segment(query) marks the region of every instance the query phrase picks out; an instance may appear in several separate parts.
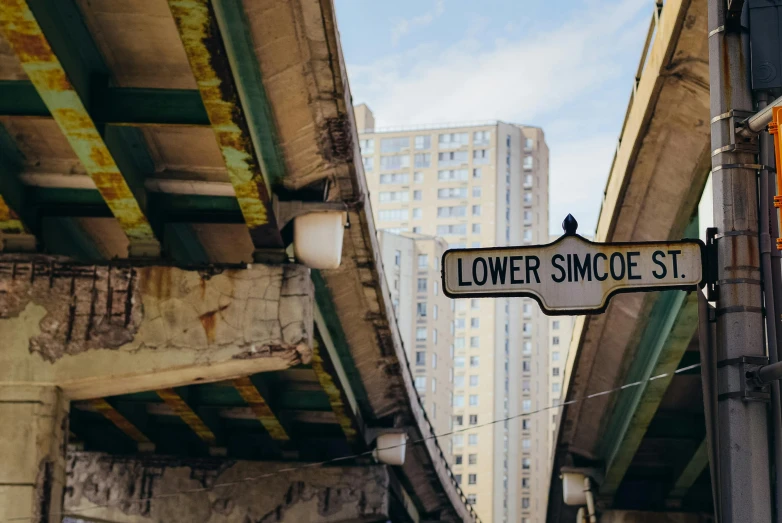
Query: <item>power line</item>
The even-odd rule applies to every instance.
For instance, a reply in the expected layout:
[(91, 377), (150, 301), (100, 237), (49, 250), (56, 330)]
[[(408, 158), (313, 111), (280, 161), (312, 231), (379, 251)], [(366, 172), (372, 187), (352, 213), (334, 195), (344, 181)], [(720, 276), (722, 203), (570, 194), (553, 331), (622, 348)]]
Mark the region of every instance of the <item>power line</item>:
[[(364, 452), (318, 462), (284, 468), (274, 471), (229, 482), (217, 483), (211, 486), (188, 489), (148, 497), (141, 499), (116, 499), (109, 503), (76, 509), (67, 512), (63, 511), (50, 513), (51, 515), (63, 517), (111, 507), (119, 503), (142, 503), (196, 493), (211, 491), (215, 489), (229, 487), (272, 477), (291, 472), (310, 469), (372, 455), (373, 451)], [(429, 440), (454, 435), (468, 431), (491, 426), (503, 422), (534, 415), (553, 409), (557, 409), (638, 386), (652, 381), (698, 368), (702, 365), (698, 363), (675, 370), (670, 373), (663, 373), (646, 379), (625, 384), (621, 386), (591, 394), (555, 405), (546, 406), (535, 410), (497, 419), (491, 421), (425, 437), (405, 443), (381, 448), (376, 450), (388, 450), (407, 445), (419, 445)], [(21, 521), (32, 521), (32, 517), (22, 516), (4, 519), (1, 523)]]

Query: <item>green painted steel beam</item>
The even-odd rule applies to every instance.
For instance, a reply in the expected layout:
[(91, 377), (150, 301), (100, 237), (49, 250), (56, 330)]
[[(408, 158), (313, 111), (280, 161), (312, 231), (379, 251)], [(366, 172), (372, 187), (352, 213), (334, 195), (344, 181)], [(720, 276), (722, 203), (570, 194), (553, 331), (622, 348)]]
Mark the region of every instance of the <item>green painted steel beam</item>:
[(680, 500), (684, 498), (688, 492), (690, 488), (701, 475), (708, 465), (708, 448), (707, 439), (704, 438), (679, 476), (668, 496), (668, 500)]
[[(600, 487), (601, 496), (613, 496), (619, 487), (641, 443), (679, 364), (697, 328), (698, 314), (697, 291), (688, 294), (682, 291), (665, 291), (653, 307), (650, 318), (640, 342), (638, 351), (625, 382), (643, 382), (638, 386), (623, 391), (613, 411), (602, 441), (601, 454), (606, 460), (606, 476)], [(666, 372), (667, 376), (650, 381), (648, 379)]]
[[(160, 125), (209, 126), (209, 120), (198, 90), (124, 88), (93, 85), (86, 106), (88, 113), (97, 124), (118, 125)], [(26, 80), (16, 81), (0, 80), (0, 116), (31, 117), (51, 117), (51, 113), (33, 84)]]

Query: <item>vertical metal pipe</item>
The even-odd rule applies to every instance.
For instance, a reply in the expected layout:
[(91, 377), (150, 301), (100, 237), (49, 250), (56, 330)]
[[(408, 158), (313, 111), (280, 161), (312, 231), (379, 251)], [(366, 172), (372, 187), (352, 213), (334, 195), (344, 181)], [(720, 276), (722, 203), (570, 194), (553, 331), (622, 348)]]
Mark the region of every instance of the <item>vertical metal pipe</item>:
[[(778, 339), (776, 305), (772, 276), (773, 272), (771, 250), (776, 250), (770, 231), (771, 224), (775, 219), (775, 212), (770, 204), (773, 200), (769, 193), (769, 170), (763, 168), (760, 172), (759, 189), (759, 232), (763, 289), (765, 312), (767, 348), (770, 363), (778, 363)], [(775, 501), (775, 519), (776, 523), (782, 523), (782, 482), (779, 477), (782, 466), (782, 397), (780, 393), (780, 384), (778, 380), (774, 380), (771, 384), (771, 420), (772, 426), (775, 479), (774, 483)], [(769, 143), (763, 138), (771, 138), (766, 131), (759, 137), (760, 143), (760, 164), (765, 165), (769, 155), (768, 147)], [(764, 108), (768, 102), (767, 93), (759, 93), (757, 97), (759, 110)]]
[(715, 355), (713, 349), (713, 326), (709, 316), (711, 308), (703, 292), (698, 290), (699, 347), (701, 366), (702, 387), (704, 403), (704, 415), (706, 424), (707, 444), (708, 448), (715, 522), (721, 523), (720, 508), (720, 487), (718, 450), (719, 446), (718, 437), (718, 423), (716, 418), (717, 406), (716, 366)]
[(587, 504), (587, 514), (589, 523), (598, 523), (594, 499), (594, 495), (591, 489), (591, 479), (587, 475), (584, 479), (584, 488), (585, 496)]
[[(734, 146), (736, 137), (730, 119), (723, 116), (733, 110), (753, 111), (749, 79), (749, 39), (739, 20), (728, 19), (726, 0), (709, 0), (708, 10), (712, 162), (714, 198), (714, 223), (718, 230), (717, 238), (719, 295), (717, 302), (717, 361), (724, 361), (747, 356), (764, 357), (761, 287), (755, 283), (760, 278), (760, 266), (758, 242), (758, 203), (755, 171), (746, 165), (756, 163), (755, 154)], [(769, 523), (771, 519), (768, 420), (765, 403), (744, 401), (740, 394), (723, 395), (718, 404), (718, 419), (722, 515), (724, 523)], [(739, 365), (727, 364), (717, 369), (718, 390), (722, 394), (739, 392), (742, 378)]]

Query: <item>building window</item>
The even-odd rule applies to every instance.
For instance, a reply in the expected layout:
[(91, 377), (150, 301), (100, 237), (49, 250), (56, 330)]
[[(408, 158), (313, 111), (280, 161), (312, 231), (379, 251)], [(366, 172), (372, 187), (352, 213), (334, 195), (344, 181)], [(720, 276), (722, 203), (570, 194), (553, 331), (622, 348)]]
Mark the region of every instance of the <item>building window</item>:
[(425, 392), (426, 388), (426, 377), (424, 376), (416, 376), (414, 382), (415, 380), (415, 387), (418, 392)]
[(391, 209), (389, 210), (379, 210), (378, 215), (379, 221), (401, 221), (408, 220), (409, 216), (409, 213), (407, 209)]
[(480, 198), (482, 193), (481, 188), (480, 186), (476, 186), (472, 188), (472, 196), (476, 198)]
[(360, 142), (360, 147), (362, 154), (374, 154), (374, 139), (361, 139)]
[(415, 184), (416, 183), (423, 183), (424, 179), (424, 173), (422, 172), (414, 172), (413, 179)]
[(532, 240), (532, 232), (529, 230), (525, 230), (523, 234), (523, 241), (527, 242), (531, 242)]
[(410, 155), (393, 155), (389, 156), (380, 156), (380, 165), (381, 171), (398, 170), (408, 168), (410, 167)]
[(479, 223), (476, 223), (472, 224), (472, 233), (475, 234), (480, 234), (481, 232), (481, 224)]
[(438, 338), (438, 333), (437, 329), (433, 329), (432, 334), (432, 340), (433, 344), (437, 344)]
[(414, 198), (412, 198), (416, 201), (421, 201), (422, 199), (422, 191), (420, 190), (414, 190), (413, 193)]
[(478, 458), (477, 454), (469, 454), (468, 457), (468, 464), (471, 465), (476, 465), (477, 463)]
[(530, 341), (525, 341), (523, 344), (523, 353), (526, 354), (531, 354), (532, 344)]
[(416, 354), (416, 365), (419, 366), (425, 366), (426, 360), (426, 352), (424, 351), (417, 351)]
[(454, 387), (459, 388), (463, 388), (464, 386), (465, 381), (463, 375), (458, 375), (454, 377)]
[[(439, 293), (439, 286), (437, 281), (434, 281), (433, 286), (433, 293), (436, 297)], [(436, 259), (435, 261), (437, 262), (438, 260)]]
[(467, 163), (468, 159), (468, 151), (454, 151), (452, 152), (442, 152), (438, 153), (438, 165), (443, 167), (448, 166), (452, 166), (461, 165)]
[(560, 371), (559, 367), (553, 367), (552, 370), (552, 376), (556, 377), (560, 375)]
[(426, 327), (418, 327), (416, 330), (416, 341), (426, 341), (427, 337), (427, 331)]
[(472, 434), (468, 435), (468, 445), (473, 446), (477, 445), (478, 443), (478, 435), (476, 434)]
[(466, 496), (467, 500), (467, 504), (471, 505), (475, 505), (477, 501), (477, 495), (475, 494), (469, 494)]
[(436, 378), (432, 377), (431, 383), (432, 387), (432, 392), (435, 393), (436, 391)]
[(558, 383), (553, 383), (552, 386), (552, 393), (559, 393), (561, 385)]
[(461, 465), (463, 462), (463, 457), (461, 454), (458, 454), (454, 455), (454, 464), (457, 465)]
[(530, 449), (531, 445), (531, 441), (528, 439), (523, 439), (522, 442), (522, 448), (525, 449)]
[(480, 340), (479, 336), (474, 336), (470, 337), (470, 347), (473, 348), (479, 348), (480, 346)]
[(438, 225), (436, 234), (439, 236), (452, 235), (464, 235), (467, 233), (466, 224), (452, 224), (448, 225)]
[(479, 310), (480, 306), (480, 303), (478, 299), (471, 299), (471, 309), (474, 310)]
[[(456, 318), (454, 321), (454, 325), (456, 329), (461, 329), (465, 328), (465, 318)], [(457, 348), (459, 348), (463, 348), (464, 344), (463, 339), (462, 337), (462, 346), (460, 347), (457, 344)]]
[[(433, 305), (433, 319), (438, 319), (438, 315), (439, 309), (437, 304)], [(436, 281), (435, 283), (437, 283)]]
[[(406, 173), (395, 173), (393, 174), (384, 174), (379, 177), (380, 184), (405, 184), (409, 183), (409, 175)], [(381, 198), (380, 202), (384, 201), (388, 201)]]
[(473, 164), (488, 164), (490, 159), (489, 154), (489, 149), (482, 149), (478, 150), (473, 150)]
[(468, 169), (456, 169), (454, 170), (442, 170), (438, 171), (438, 181), (442, 181), (446, 182), (453, 181), (468, 181)]
[(464, 368), (465, 366), (465, 357), (461, 356), (458, 356), (454, 358), (454, 366), (457, 368)]
[(528, 509), (530, 505), (530, 499), (527, 497), (523, 497), (522, 500), (522, 508), (524, 509)]
[(418, 153), (414, 155), (414, 168), (426, 168), (431, 166), (431, 153)]
[(552, 321), (552, 329), (554, 330), (558, 330), (560, 327), (560, 322), (559, 320), (556, 320)]
[(531, 462), (530, 458), (523, 458), (522, 461), (522, 469), (527, 470), (529, 470), (531, 467)]
[(472, 425), (477, 425), (478, 421), (478, 415), (470, 415), (469, 418), (469, 424)]
[(478, 395), (469, 395), (469, 405), (472, 406), (478, 406), (479, 402), (479, 398)]
[(417, 150), (425, 150), (431, 148), (431, 136), (427, 135), (421, 135), (419, 136), (415, 136), (414, 141), (416, 151)]
[(522, 392), (530, 392), (531, 388), (530, 387), (530, 380), (522, 380)]
[(523, 199), (525, 204), (531, 204), (532, 202), (532, 193), (528, 191), (524, 193), (524, 195)]
[(531, 364), (529, 360), (526, 360), (522, 362), (522, 368), (523, 372), (530, 372), (531, 370)]
[(477, 474), (468, 474), (468, 484), (471, 485), (475, 485), (477, 482)]
[(395, 138), (385, 138), (380, 140), (381, 153), (396, 153), (405, 151), (409, 150), (409, 137), (399, 137)]
[(474, 368), (479, 367), (479, 356), (471, 356), (470, 359), (470, 367)]
[[(434, 353), (432, 355), (432, 368), (435, 369), (437, 368), (437, 355), (438, 354)], [(436, 333), (436, 330), (435, 331)]]
[(464, 145), (468, 145), (469, 141), (469, 133), (445, 133), (438, 136), (438, 143), (440, 148), (456, 148), (460, 147)]
[(419, 256), (418, 254), (418, 267), (421, 268), (427, 268), (428, 266), (428, 255), (424, 254), (420, 254)]
[(372, 172), (373, 170), (374, 158), (370, 156), (371, 157), (362, 157), (362, 161), (364, 169), (367, 172)]
[(415, 233), (420, 233), (421, 231), (421, 227), (417, 226), (415, 226), (412, 228), (412, 232)]
[(523, 323), (523, 327), (522, 329), (525, 334), (531, 334), (532, 330), (532, 324), (530, 323), (525, 322)]
[(532, 221), (532, 212), (528, 210), (525, 210), (523, 214), (523, 216), (525, 223), (531, 223)]
[(559, 361), (560, 354), (558, 351), (554, 351), (553, 353), (552, 351), (552, 361)]
[(491, 131), (477, 131), (473, 133), (473, 145), (487, 145), (490, 143)]
[(534, 145), (533, 139), (529, 138), (525, 138), (525, 150), (529, 150), (533, 149)]
[(529, 430), (531, 427), (531, 421), (528, 419), (523, 419), (522, 422), (522, 429), (525, 430)]
[(479, 318), (471, 318), (471, 328), (479, 328)]
[(452, 417), (454, 426), (462, 426), (463, 424), (463, 416), (461, 415), (456, 415)]
[(401, 251), (397, 250), (395, 252), (394, 262), (395, 266), (400, 266), (401, 264)]
[(525, 477), (523, 478), (522, 479), (522, 488), (529, 488), (529, 478)]
[(526, 399), (522, 401), (522, 408), (524, 412), (529, 412), (531, 409), (531, 400)]
[(527, 317), (531, 316), (532, 308), (530, 304), (528, 303), (524, 303), (522, 308), (523, 314)]
[(446, 207), (438, 207), (437, 212), (437, 217), (440, 218), (463, 217), (466, 216), (466, 206), (450, 206)]
[[(480, 216), (481, 214), (481, 205), (473, 205), (472, 208), (472, 215), (475, 216)], [(465, 191), (466, 193), (466, 188)]]
[(533, 167), (533, 160), (532, 156), (528, 156), (530, 155), (524, 157), (523, 162), (523, 168), (526, 170), (531, 170)]
[(422, 217), (422, 209), (420, 208), (414, 208), (412, 213), (413, 219), (421, 219)]
[(452, 436), (453, 445), (457, 447), (459, 447), (463, 446), (463, 435), (459, 434)]
[(524, 187), (527, 188), (531, 188), (533, 185), (533, 178), (532, 174), (526, 174), (524, 177)]
[(453, 400), (453, 407), (464, 407), (464, 395), (459, 394), (461, 395), (454, 395)]
[(426, 302), (418, 302), (416, 308), (416, 312), (418, 317), (426, 317), (427, 315), (427, 307)]
[(473, 179), (481, 179), (482, 175), (481, 170), (481, 168), (473, 168), (473, 176), (472, 174)]
[(469, 383), (470, 387), (474, 387), (478, 386), (479, 380), (479, 376), (477, 375), (471, 375), (469, 378)]
[(437, 195), (438, 199), (462, 199), (467, 198), (467, 187), (452, 187), (450, 188), (446, 188), (438, 189)]
[(560, 340), (558, 336), (554, 336), (552, 339), (552, 344), (555, 345), (559, 345)]
[(427, 279), (425, 278), (418, 278), (417, 281), (417, 288), (418, 292), (426, 292), (427, 290)]

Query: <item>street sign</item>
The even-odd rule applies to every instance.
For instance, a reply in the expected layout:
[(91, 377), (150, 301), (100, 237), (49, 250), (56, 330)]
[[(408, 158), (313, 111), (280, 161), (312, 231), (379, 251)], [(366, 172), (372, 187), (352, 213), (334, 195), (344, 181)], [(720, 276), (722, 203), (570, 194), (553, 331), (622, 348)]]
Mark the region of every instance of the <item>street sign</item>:
[(550, 315), (596, 313), (604, 311), (611, 296), (621, 292), (638, 292), (671, 289), (693, 290), (699, 287), (703, 281), (702, 258), (703, 243), (699, 240), (687, 240), (667, 242), (594, 243), (576, 234), (577, 222), (569, 215), (563, 224), (566, 233), (551, 244), (514, 247), (466, 249), (450, 249), (443, 254), (442, 265), (443, 291), (449, 298), (502, 297), (521, 296), (536, 299), (545, 313)]

